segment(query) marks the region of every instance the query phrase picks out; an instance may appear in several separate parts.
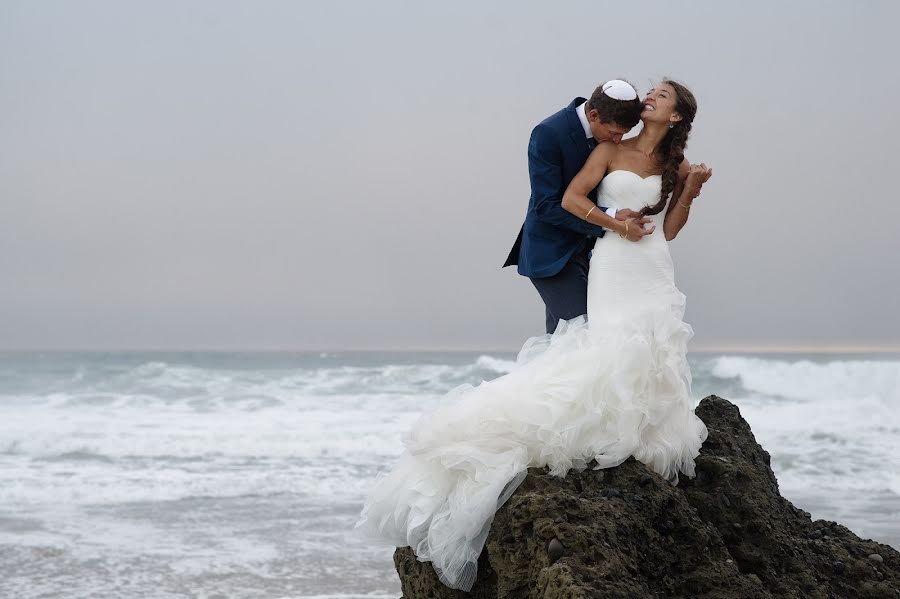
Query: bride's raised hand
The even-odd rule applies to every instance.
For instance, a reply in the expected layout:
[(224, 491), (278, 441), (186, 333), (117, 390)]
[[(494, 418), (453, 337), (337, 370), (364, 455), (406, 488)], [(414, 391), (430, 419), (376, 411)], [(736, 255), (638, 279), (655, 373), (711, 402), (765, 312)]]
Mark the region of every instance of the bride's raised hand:
[(712, 176), (712, 169), (708, 167), (704, 162), (699, 164), (692, 164), (685, 181), (685, 190), (693, 198), (698, 196), (702, 187)]

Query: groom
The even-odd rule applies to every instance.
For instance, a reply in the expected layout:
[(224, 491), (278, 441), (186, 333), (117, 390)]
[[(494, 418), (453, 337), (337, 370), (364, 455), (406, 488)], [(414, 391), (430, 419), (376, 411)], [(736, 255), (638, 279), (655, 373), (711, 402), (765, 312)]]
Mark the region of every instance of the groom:
[[(598, 87), (589, 100), (577, 97), (565, 108), (547, 118), (533, 129), (528, 148), (528, 159), (531, 193), (525, 221), (503, 267), (518, 264), (518, 273), (531, 279), (546, 307), (546, 333), (553, 333), (560, 319), (570, 319), (587, 313), (587, 281), (590, 251), (595, 238), (603, 236), (606, 230), (564, 210), (561, 205), (562, 196), (571, 180), (584, 165), (591, 151), (599, 142), (610, 141), (617, 144), (639, 122), (642, 105), (634, 88), (623, 80), (612, 80)], [(638, 217), (632, 210), (599, 207), (612, 217), (623, 221)], [(592, 201), (597, 202), (597, 188), (588, 195)], [(646, 216), (639, 223), (650, 222)]]

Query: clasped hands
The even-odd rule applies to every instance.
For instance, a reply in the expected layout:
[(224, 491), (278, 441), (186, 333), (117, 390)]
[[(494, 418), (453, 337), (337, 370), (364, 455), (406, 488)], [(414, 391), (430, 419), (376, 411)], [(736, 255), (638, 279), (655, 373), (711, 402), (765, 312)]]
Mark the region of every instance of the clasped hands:
[(649, 216), (641, 217), (639, 212), (626, 208), (616, 210), (615, 219), (626, 223), (626, 229), (619, 235), (631, 241), (638, 241), (645, 236), (653, 233), (656, 229), (655, 225), (645, 229), (644, 226), (652, 221)]

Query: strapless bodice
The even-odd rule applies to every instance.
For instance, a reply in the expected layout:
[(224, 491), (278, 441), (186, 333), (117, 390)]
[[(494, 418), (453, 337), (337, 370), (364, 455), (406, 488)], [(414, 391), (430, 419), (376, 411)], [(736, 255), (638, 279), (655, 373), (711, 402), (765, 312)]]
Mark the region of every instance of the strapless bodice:
[[(661, 175), (643, 177), (631, 171), (623, 170), (615, 170), (606, 174), (600, 185), (598, 192), (598, 204), (605, 207), (614, 207), (618, 209), (628, 208), (637, 211), (648, 205), (655, 205), (658, 201), (661, 188)], [(655, 225), (660, 228), (665, 211), (652, 217)]]

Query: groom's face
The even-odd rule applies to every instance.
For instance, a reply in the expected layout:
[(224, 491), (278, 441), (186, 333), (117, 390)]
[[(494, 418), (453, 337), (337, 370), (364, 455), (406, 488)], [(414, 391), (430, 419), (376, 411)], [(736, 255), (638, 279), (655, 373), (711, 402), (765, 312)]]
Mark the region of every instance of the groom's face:
[(593, 136), (598, 143), (606, 141), (611, 141), (616, 144), (620, 143), (624, 135), (630, 131), (632, 127), (624, 127), (613, 122), (607, 123), (602, 123), (597, 110), (590, 110), (587, 116)]

